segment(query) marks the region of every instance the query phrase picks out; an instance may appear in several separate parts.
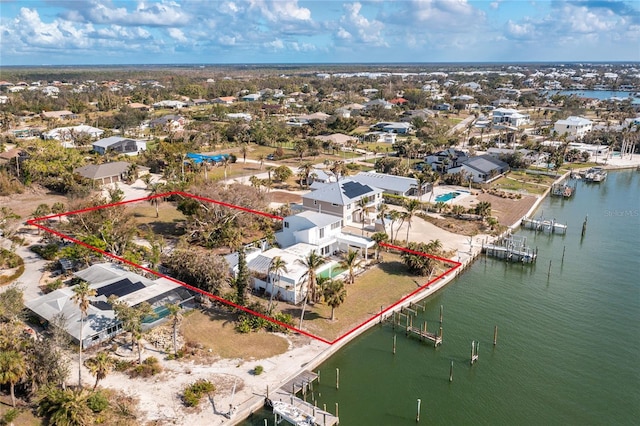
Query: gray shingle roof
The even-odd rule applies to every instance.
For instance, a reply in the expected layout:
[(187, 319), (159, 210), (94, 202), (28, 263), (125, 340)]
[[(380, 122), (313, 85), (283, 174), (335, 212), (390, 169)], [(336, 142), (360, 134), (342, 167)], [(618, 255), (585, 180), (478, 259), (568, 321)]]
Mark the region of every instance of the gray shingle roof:
[(77, 173), (86, 178), (93, 179), (100, 179), (113, 176), (119, 176), (127, 171), (130, 165), (129, 163), (120, 161), (121, 162), (114, 162), (97, 165), (89, 165), (74, 169), (74, 172)]

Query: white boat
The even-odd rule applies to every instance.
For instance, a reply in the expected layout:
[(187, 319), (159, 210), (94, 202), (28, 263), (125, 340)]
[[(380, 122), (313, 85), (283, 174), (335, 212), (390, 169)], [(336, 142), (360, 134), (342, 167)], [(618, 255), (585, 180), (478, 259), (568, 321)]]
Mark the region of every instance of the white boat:
[(607, 176), (607, 171), (600, 167), (594, 167), (589, 169), (586, 173), (585, 178), (588, 182), (601, 182), (605, 180)]
[(280, 421), (284, 420), (295, 426), (315, 426), (316, 422), (314, 417), (306, 413), (302, 410), (292, 405), (282, 401), (272, 401), (273, 411), (276, 416), (276, 420), (280, 416)]

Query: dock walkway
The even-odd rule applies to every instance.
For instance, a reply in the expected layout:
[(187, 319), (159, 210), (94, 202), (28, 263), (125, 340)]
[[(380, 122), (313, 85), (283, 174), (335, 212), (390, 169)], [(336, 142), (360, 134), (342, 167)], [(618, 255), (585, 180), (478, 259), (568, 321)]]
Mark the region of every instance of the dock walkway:
[[(277, 424), (284, 421), (296, 426), (302, 424), (306, 425), (327, 426), (333, 426), (339, 424), (339, 417), (306, 401), (308, 395), (315, 401), (313, 390), (313, 382), (318, 379), (318, 374), (308, 371), (303, 371), (297, 376), (283, 385), (269, 396), (269, 402), (274, 408), (274, 415)], [(303, 423), (299, 423), (295, 420), (299, 418), (307, 419)], [(298, 392), (302, 392), (304, 399), (295, 396)], [(289, 415), (295, 412), (296, 416)], [(284, 403), (281, 408), (279, 403)]]

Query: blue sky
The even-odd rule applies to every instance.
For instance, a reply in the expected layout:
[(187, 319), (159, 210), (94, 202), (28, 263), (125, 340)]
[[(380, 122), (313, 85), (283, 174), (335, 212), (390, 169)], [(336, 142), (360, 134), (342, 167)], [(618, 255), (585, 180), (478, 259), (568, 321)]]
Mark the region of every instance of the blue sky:
[(287, 0), (157, 0), (132, 1), (111, 0), (0, 0), (0, 65), (128, 64), (207, 63), (337, 63), (370, 62), (454, 62), (595, 61), (640, 61), (640, 1), (604, 0), (434, 0), (358, 1), (325, 0), (319, 1)]

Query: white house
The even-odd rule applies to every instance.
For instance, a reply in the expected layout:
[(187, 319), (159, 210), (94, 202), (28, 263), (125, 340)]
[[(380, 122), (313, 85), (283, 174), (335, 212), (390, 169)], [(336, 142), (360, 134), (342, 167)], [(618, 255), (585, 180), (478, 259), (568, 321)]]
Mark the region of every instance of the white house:
[(101, 129), (83, 124), (81, 125), (55, 128), (42, 134), (42, 138), (47, 140), (54, 139), (63, 142), (73, 142), (76, 138), (85, 136), (93, 140), (98, 138), (105, 132)]
[(493, 111), (493, 125), (506, 125), (514, 127), (518, 127), (529, 123), (531, 117), (527, 114), (523, 114), (514, 109), (506, 108), (498, 108)]
[(358, 205), (361, 199), (365, 200), (367, 209), (376, 211), (382, 200), (382, 189), (363, 184), (350, 179), (343, 179), (336, 182), (322, 185), (317, 189), (302, 196), (303, 206), (307, 209), (340, 217), (343, 221), (343, 225), (348, 225), (358, 222), (367, 221), (367, 216)]
[(132, 139), (115, 136), (101, 139), (92, 144), (93, 151), (99, 154), (104, 155), (109, 151), (121, 154), (132, 155), (136, 155), (146, 150), (146, 142)]
[[(367, 259), (369, 251), (376, 243), (372, 240), (365, 237), (342, 232), (342, 219), (337, 216), (311, 211), (305, 211), (294, 215), (285, 217), (283, 221), (283, 228), (276, 233), (276, 239), (281, 248), (272, 248), (261, 253), (256, 256), (247, 257), (247, 265), (253, 276), (255, 289), (274, 296), (277, 300), (283, 300), (295, 304), (302, 302), (307, 290), (307, 269), (304, 265), (304, 260), (312, 251), (324, 257), (330, 256), (338, 251), (356, 250), (362, 253), (363, 258)], [(278, 257), (286, 263), (286, 270), (276, 271), (272, 270), (273, 259)], [(336, 260), (327, 260), (316, 272), (320, 274), (327, 272), (335, 266)]]
[(154, 103), (153, 106), (155, 108), (163, 108), (176, 109), (180, 109), (185, 107), (188, 105), (184, 102), (175, 100), (165, 100)]
[(593, 122), (583, 117), (571, 116), (563, 120), (558, 120), (554, 125), (554, 130), (558, 135), (567, 134), (569, 139), (576, 139), (584, 137), (589, 132), (593, 129)]

